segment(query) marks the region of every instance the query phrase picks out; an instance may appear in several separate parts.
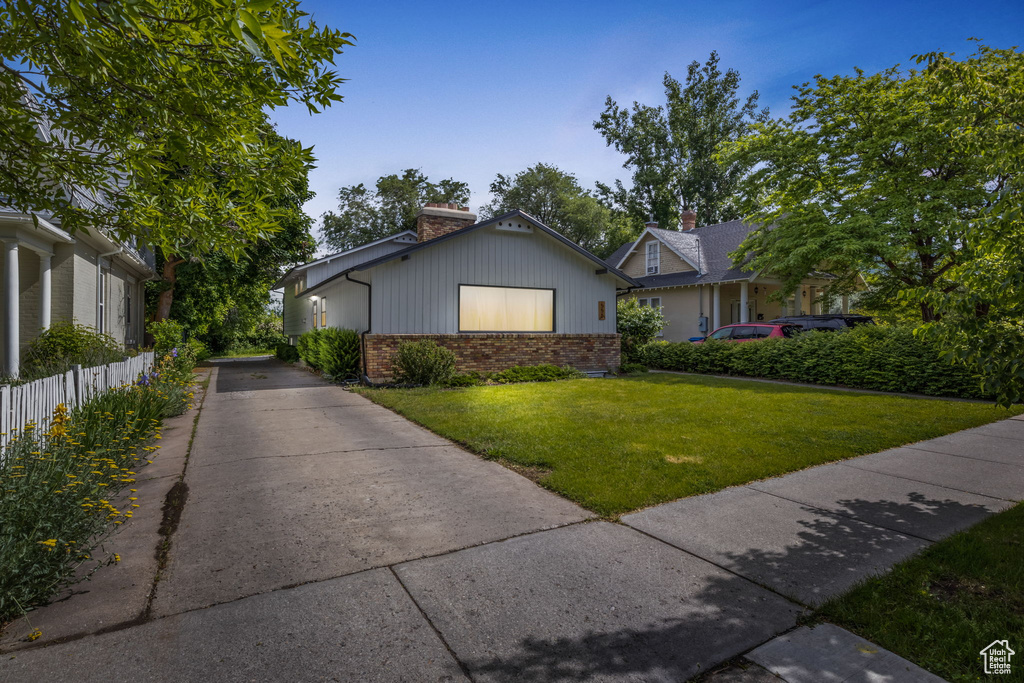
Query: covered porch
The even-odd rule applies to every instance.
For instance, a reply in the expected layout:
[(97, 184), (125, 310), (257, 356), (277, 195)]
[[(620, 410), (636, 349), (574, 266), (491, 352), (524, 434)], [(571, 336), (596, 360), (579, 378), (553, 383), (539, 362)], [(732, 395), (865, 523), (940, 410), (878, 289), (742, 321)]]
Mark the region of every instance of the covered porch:
[[(832, 312), (824, 306), (823, 298), (830, 283), (828, 278), (808, 278), (792, 295), (782, 301), (776, 300), (783, 283), (769, 278), (755, 278), (750, 280), (743, 280), (705, 285), (709, 315), (709, 331), (728, 324), (765, 321), (788, 315), (818, 314)], [(837, 308), (848, 314), (849, 304), (847, 296), (842, 296), (833, 308)]]
[(2, 295), (2, 333), (0, 337), (0, 373), (17, 377), (20, 362), (20, 349), (51, 324), (52, 306), (52, 262), (58, 245), (72, 244), (74, 240), (64, 231), (42, 219), (35, 223), (31, 217), (22, 214), (2, 213), (0, 217), (0, 242), (3, 248), (3, 256), (0, 262), (0, 280), (3, 284)]

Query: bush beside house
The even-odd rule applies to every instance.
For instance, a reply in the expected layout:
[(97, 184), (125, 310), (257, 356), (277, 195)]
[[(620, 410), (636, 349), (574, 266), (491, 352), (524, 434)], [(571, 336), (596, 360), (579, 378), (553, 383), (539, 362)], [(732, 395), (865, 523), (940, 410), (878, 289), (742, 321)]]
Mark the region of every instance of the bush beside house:
[[(328, 327), (310, 330), (299, 337), (294, 353), (308, 365), (335, 379), (350, 379), (359, 377), (361, 360), (360, 337), (354, 330), (333, 328)], [(279, 349), (278, 356), (285, 360), (292, 357), (292, 352), (283, 352)], [(283, 357), (282, 353), (289, 357)]]
[(936, 349), (905, 328), (881, 326), (862, 326), (843, 333), (810, 332), (790, 339), (772, 339), (743, 343), (724, 343), (710, 340), (700, 344), (685, 342), (651, 342), (639, 351), (640, 362), (656, 368), (706, 374), (733, 375), (852, 387), (884, 391), (970, 398), (983, 398), (979, 383), (964, 367), (943, 360)]

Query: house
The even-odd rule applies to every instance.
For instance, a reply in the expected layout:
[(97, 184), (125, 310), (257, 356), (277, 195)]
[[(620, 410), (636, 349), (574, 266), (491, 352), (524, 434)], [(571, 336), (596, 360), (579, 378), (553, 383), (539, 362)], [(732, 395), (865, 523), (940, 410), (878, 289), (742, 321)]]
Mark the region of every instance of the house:
[[(765, 321), (784, 315), (820, 312), (822, 294), (830, 284), (832, 276), (821, 273), (804, 280), (801, 287), (785, 301), (771, 301), (768, 296), (779, 293), (782, 282), (768, 275), (735, 266), (730, 255), (756, 226), (737, 221), (695, 228), (696, 213), (683, 212), (680, 231), (660, 229), (656, 223), (649, 223), (638, 239), (622, 246), (605, 261), (642, 284), (642, 289), (621, 292), (620, 296), (637, 298), (641, 304), (661, 307), (667, 323), (660, 337), (670, 341), (682, 341), (706, 334), (723, 325), (742, 322)], [(848, 312), (848, 302), (844, 296), (841, 310)]]
[(515, 365), (558, 364), (589, 371), (608, 370), (619, 365), (619, 336), (616, 331), (615, 304), (617, 294), (638, 283), (527, 214), (515, 211), (481, 222), (465, 208), (452, 204), (428, 204), (418, 212), (416, 233), (409, 231), (291, 269), (275, 286), (283, 289), (284, 331), (293, 344), (303, 332), (326, 326), (353, 329), (362, 334), (364, 373), (372, 382), (390, 378), (390, 361), (399, 344), (408, 340), (431, 339), (455, 352), (459, 371), (496, 371)]
[(129, 347), (137, 346), (142, 342), (144, 302), (143, 283), (155, 276), (153, 253), (132, 244), (118, 241), (95, 229), (70, 235), (52, 218), (7, 211), (0, 203), (0, 240), (3, 244), (3, 257), (0, 263), (0, 279), (2, 283), (3, 317), (1, 324), (2, 373), (13, 377), (18, 375), (22, 348), (55, 321), (71, 321), (92, 327)]

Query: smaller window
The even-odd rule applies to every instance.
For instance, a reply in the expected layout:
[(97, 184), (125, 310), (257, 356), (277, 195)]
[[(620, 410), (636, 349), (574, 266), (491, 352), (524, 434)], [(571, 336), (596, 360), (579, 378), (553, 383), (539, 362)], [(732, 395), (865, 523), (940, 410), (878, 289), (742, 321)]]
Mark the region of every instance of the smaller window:
[(638, 301), (638, 305), (642, 307), (647, 306), (648, 306), (649, 302), (650, 301), (646, 298), (639, 298)]
[(313, 327), (317, 329), (319, 321), (318, 312), (318, 301), (314, 300), (312, 303), (312, 313)]
[(648, 275), (652, 274), (656, 274), (660, 272), (660, 243), (656, 241), (646, 243), (646, 263), (647, 267), (646, 271)]
[(327, 301), (325, 296), (324, 298), (320, 300), (320, 317), (321, 315), (320, 326), (323, 327), (327, 327)]

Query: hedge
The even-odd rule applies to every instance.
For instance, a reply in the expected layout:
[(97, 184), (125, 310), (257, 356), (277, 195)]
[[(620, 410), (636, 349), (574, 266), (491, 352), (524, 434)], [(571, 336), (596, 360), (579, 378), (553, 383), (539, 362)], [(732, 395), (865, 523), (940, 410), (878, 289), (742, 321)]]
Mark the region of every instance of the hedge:
[(845, 332), (808, 332), (792, 338), (772, 338), (754, 342), (730, 343), (710, 340), (698, 345), (688, 342), (652, 342), (641, 349), (640, 361), (648, 366), (663, 369), (708, 374), (734, 375), (907, 393), (968, 398), (984, 398), (979, 381), (965, 368), (941, 359), (937, 350), (905, 328), (882, 326), (862, 326)]
[(298, 355), (309, 366), (337, 379), (358, 378), (361, 358), (359, 334), (353, 330), (334, 328), (319, 328), (307, 332), (299, 337), (296, 347)]

